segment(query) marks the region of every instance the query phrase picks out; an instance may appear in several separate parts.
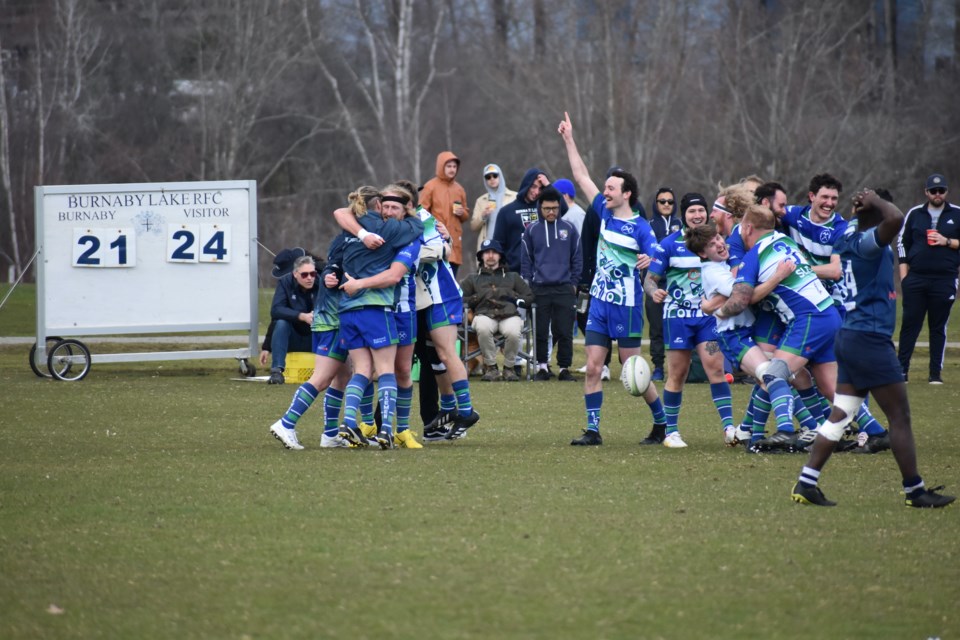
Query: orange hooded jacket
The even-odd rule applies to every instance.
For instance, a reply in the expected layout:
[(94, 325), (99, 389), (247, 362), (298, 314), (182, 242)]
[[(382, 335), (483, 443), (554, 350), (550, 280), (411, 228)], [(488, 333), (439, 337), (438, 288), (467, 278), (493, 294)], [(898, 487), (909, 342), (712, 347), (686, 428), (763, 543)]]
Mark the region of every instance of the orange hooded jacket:
[[(420, 204), (436, 218), (445, 225), (452, 238), (452, 251), (449, 259), (450, 263), (458, 265), (462, 264), (462, 222), (469, 220), (470, 214), (467, 206), (465, 189), (454, 179), (448, 178), (444, 173), (444, 165), (451, 160), (455, 160), (459, 168), (460, 160), (453, 152), (444, 151), (438, 154), (436, 164), (436, 176), (426, 183), (419, 197)], [(460, 215), (453, 215), (454, 202), (459, 202), (462, 207)]]

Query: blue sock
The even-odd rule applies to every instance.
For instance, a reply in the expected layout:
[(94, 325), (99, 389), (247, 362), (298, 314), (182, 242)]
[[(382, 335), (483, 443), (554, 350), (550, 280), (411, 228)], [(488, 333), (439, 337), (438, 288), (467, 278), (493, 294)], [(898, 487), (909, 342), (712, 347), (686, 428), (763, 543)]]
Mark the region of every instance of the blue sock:
[(339, 418), (341, 409), (343, 405), (344, 392), (329, 386), (324, 396), (324, 414), (325, 418), (324, 429), (324, 434), (332, 437), (337, 435), (339, 430)]
[(811, 430), (816, 430), (819, 424), (813, 415), (805, 405), (796, 389), (792, 389), (794, 397), (794, 415), (802, 427)]
[(925, 490), (925, 486), (921, 476), (917, 475), (916, 477), (903, 480), (902, 484), (907, 497), (911, 498), (915, 498), (922, 494)]
[(374, 384), (372, 380), (370, 380), (364, 390), (359, 408), (361, 415), (361, 420), (366, 424), (370, 425), (375, 423), (374, 413), (375, 409), (373, 401), (374, 395)]
[(804, 390), (797, 389), (796, 392), (799, 397), (812, 416), (816, 424), (824, 422), (825, 416), (829, 416), (829, 410), (824, 414), (821, 402), (821, 396), (814, 385), (809, 388)]
[(307, 411), (314, 401), (318, 393), (315, 387), (308, 382), (301, 385), (295, 392), (291, 403), (288, 409), (281, 419), (283, 426), (288, 429), (295, 429), (297, 423), (301, 416)]
[(453, 382), (452, 386), (456, 397), (456, 403), (459, 416), (469, 416), (473, 411), (468, 381), (464, 379)]
[(401, 433), (409, 428), (409, 422), (412, 404), (413, 392), (413, 386), (401, 388), (398, 386), (396, 394), (396, 413), (397, 433)]
[(732, 398), (730, 387), (726, 381), (721, 383), (710, 383), (710, 389), (712, 398), (722, 423), (722, 428), (733, 427)]
[(753, 414), (754, 408), (754, 397), (757, 393), (758, 389), (760, 389), (759, 385), (755, 385), (751, 392), (750, 398), (747, 405), (744, 416), (740, 424), (740, 429), (747, 431), (751, 431), (754, 423), (754, 418)]
[(670, 434), (678, 431), (678, 423), (680, 407), (682, 399), (682, 392), (674, 392), (663, 389), (662, 398), (666, 421), (666, 434)]
[(765, 434), (765, 426), (770, 412), (772, 408), (769, 393), (761, 387), (758, 387), (753, 398), (754, 402), (753, 419), (753, 429), (752, 440), (761, 439)]
[(859, 426), (861, 431), (865, 431), (869, 436), (884, 434), (886, 430), (874, 417), (867, 406), (866, 401), (861, 405), (855, 417), (856, 422)]
[(784, 380), (779, 378), (775, 378), (767, 384), (767, 391), (770, 396), (772, 408), (777, 422), (777, 430), (791, 433), (795, 432), (792, 421), (793, 419), (793, 397), (790, 385)]
[(350, 379), (345, 392), (345, 403), (344, 422), (348, 427), (357, 428), (359, 406), (363, 395), (369, 381), (366, 377), (360, 374), (354, 374)]
[(652, 403), (648, 403), (648, 407), (650, 408), (652, 415), (654, 424), (661, 425), (666, 425), (666, 417), (662, 401), (658, 396)]
[(378, 381), (378, 399), (380, 403), (382, 420), (381, 424), (383, 429), (392, 433), (393, 421), (396, 405), (397, 391), (396, 378), (394, 374), (381, 374)]
[(440, 397), (440, 410), (444, 412), (450, 413), (455, 412), (457, 407), (456, 398), (456, 394), (442, 394)]
[(603, 402), (603, 391), (596, 392), (584, 395), (586, 409), (587, 425), (587, 430), (599, 432), (601, 407)]

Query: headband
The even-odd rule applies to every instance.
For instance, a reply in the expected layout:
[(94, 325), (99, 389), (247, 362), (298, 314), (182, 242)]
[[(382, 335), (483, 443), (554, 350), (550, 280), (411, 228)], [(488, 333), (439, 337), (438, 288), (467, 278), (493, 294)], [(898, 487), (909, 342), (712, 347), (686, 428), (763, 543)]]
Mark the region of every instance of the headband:
[(405, 206), (409, 203), (409, 198), (403, 196), (385, 195), (381, 195), (381, 202), (395, 202)]

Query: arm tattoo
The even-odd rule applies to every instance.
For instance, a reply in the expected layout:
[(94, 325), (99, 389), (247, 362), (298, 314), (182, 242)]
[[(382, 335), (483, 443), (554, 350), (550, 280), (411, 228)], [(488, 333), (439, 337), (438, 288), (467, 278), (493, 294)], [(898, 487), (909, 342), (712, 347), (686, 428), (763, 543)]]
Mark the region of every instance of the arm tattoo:
[(731, 296), (723, 306), (722, 311), (723, 316), (729, 318), (737, 315), (742, 312), (749, 306), (753, 289), (752, 286), (746, 283), (738, 283), (733, 285)]

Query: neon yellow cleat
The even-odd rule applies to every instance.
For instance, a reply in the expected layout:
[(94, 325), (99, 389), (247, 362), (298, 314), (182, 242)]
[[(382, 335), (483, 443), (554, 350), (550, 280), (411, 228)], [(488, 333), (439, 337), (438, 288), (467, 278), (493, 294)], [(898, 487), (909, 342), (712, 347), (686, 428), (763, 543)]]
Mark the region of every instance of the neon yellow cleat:
[(412, 431), (407, 430), (395, 434), (394, 439), (395, 444), (399, 448), (418, 449), (422, 449), (423, 445), (416, 441), (415, 437)]

